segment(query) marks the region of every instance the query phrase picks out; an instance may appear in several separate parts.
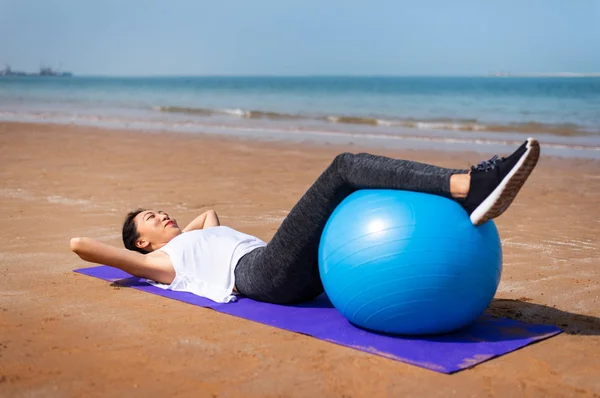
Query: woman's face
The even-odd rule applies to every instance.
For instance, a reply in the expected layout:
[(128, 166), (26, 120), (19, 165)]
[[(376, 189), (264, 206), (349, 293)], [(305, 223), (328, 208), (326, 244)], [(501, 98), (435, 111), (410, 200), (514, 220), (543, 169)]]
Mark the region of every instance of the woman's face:
[(137, 246), (149, 252), (159, 249), (175, 237), (182, 233), (175, 219), (171, 217), (165, 212), (158, 210), (145, 210), (137, 215), (134, 220), (140, 237), (135, 241)]

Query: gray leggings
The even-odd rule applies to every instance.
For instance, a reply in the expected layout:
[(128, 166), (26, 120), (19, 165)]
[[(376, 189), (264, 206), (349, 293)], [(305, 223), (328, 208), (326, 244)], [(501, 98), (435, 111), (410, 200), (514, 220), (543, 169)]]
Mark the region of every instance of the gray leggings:
[(236, 266), (235, 273), (236, 286), (241, 295), (260, 301), (284, 304), (288, 304), (311, 300), (323, 292), (318, 267), (318, 248), (322, 232), (330, 216), (338, 204), (349, 195), (359, 189), (393, 189), (413, 191), (434, 194), (451, 198), (450, 189), (450, 175), (468, 172), (464, 170), (453, 170), (415, 162), (395, 159), (363, 153), (359, 154), (344, 153), (337, 156), (288, 214), (267, 246), (256, 249), (242, 257)]

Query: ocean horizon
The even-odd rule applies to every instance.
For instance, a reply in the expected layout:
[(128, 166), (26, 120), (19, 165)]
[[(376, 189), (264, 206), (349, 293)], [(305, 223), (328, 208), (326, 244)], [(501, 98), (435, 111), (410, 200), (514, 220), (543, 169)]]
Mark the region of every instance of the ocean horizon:
[(419, 148), (449, 145), (461, 149), (481, 149), (485, 146), (510, 145), (529, 135), (541, 136), (556, 155), (600, 157), (600, 78), (580, 76), (405, 76), (306, 76), (120, 76), (26, 77), (0, 76), (0, 121), (60, 123), (194, 133), (204, 133), (300, 140), (322, 140), (345, 143), (388, 144), (411, 147), (417, 142)]

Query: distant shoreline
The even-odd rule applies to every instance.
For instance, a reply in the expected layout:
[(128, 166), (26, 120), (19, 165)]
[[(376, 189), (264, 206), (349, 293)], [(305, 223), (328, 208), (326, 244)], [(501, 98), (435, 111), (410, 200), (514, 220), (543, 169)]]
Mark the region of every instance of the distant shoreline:
[(596, 73), (581, 73), (567, 72), (545, 73), (509, 73), (497, 72), (488, 74), (488, 76), (493, 77), (557, 77), (561, 78), (568, 77), (600, 77), (600, 72)]
[(55, 70), (50, 67), (40, 67), (39, 72), (28, 72), (13, 70), (10, 65), (6, 65), (6, 67), (0, 70), (0, 76), (17, 77), (72, 77), (73, 73), (69, 71), (61, 71)]
[[(339, 78), (350, 79), (373, 78), (591, 78), (600, 78), (600, 72), (594, 73), (514, 73), (492, 72), (485, 74), (466, 74), (462, 75), (456, 74), (404, 74), (392, 75), (388, 74), (376, 75), (336, 75), (332, 74), (314, 75), (310, 74), (304, 75), (273, 75), (251, 74), (246, 75), (212, 74), (175, 74), (171, 75), (163, 74), (120, 75), (116, 74), (78, 74), (76, 76), (70, 72), (67, 72), (62, 75), (58, 73), (57, 77), (100, 78), (135, 79), (156, 78), (177, 78), (181, 79), (192, 78), (284, 78), (296, 78), (300, 79), (307, 78)], [(0, 77), (39, 77), (44, 75), (37, 73), (24, 73), (4, 74), (0, 73)]]

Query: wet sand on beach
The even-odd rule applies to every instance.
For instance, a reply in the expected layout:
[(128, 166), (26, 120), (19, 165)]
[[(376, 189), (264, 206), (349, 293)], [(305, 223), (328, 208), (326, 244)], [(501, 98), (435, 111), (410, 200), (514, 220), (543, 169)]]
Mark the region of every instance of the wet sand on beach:
[(169, 212), (183, 225), (208, 208), (216, 210), (223, 224), (268, 241), (292, 206), (339, 151), (368, 152), (462, 169), (485, 158), (488, 154), (424, 151), (259, 141), (197, 134), (153, 133), (43, 124), (0, 123), (0, 203), (4, 224), (0, 231), (0, 396), (108, 396), (381, 397), (414, 396), (425, 397), (540, 396), (600, 397), (600, 160), (546, 158), (543, 154), (538, 167), (508, 212), (496, 221), (504, 246), (504, 273), (490, 313), (528, 322), (558, 325), (565, 333), (450, 376), (297, 334), (76, 274), (71, 270), (88, 265), (68, 250), (70, 237), (87, 236), (121, 247), (121, 224), (127, 212), (138, 207), (156, 207)]

